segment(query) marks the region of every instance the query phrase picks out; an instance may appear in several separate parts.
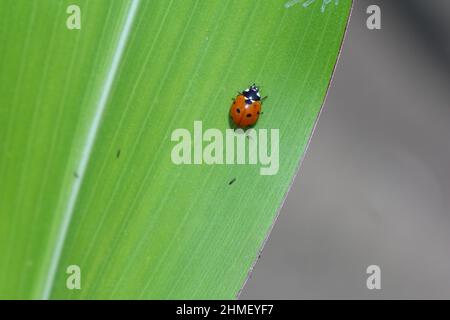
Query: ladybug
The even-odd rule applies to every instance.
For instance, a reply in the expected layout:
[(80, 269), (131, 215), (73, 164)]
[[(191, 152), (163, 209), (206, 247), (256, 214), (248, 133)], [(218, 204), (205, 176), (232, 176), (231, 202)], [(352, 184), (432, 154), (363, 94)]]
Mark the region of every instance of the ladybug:
[(261, 111), (262, 101), (265, 97), (262, 100), (260, 94), (258, 87), (254, 84), (238, 94), (233, 100), (230, 110), (230, 116), (237, 127), (241, 128), (245, 128), (254, 125), (258, 121)]

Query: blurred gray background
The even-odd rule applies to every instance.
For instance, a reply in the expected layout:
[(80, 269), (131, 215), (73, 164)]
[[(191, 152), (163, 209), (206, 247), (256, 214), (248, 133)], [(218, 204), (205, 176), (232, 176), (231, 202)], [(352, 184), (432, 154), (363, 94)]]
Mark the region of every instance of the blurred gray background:
[[(450, 0), (395, 0), (375, 1), (355, 0), (347, 36), (325, 106), (305, 159), (255, 269), (240, 295), (240, 299), (345, 299), (349, 298), (384, 299), (450, 298)], [(382, 29), (373, 31), (366, 29), (366, 9), (371, 3), (381, 6)], [(381, 290), (368, 290), (366, 286), (366, 268), (373, 263), (381, 267)]]

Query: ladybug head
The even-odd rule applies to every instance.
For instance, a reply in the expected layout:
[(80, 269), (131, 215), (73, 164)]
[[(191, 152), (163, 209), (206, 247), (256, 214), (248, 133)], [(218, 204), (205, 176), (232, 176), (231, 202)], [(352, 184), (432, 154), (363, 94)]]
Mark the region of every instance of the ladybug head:
[(249, 87), (250, 88), (245, 89), (243, 93), (242, 94), (244, 95), (246, 102), (246, 104), (251, 104), (255, 101), (260, 101), (261, 98), (260, 95), (258, 87), (254, 84)]

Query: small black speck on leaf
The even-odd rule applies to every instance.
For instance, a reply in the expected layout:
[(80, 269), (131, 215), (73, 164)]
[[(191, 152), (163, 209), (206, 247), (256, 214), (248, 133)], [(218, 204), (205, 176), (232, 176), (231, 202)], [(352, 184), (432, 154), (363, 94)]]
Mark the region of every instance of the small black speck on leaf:
[(116, 158), (119, 158), (120, 156), (121, 151), (119, 148), (116, 154)]
[(229, 185), (233, 184), (236, 180), (236, 178), (233, 178), (229, 183)]

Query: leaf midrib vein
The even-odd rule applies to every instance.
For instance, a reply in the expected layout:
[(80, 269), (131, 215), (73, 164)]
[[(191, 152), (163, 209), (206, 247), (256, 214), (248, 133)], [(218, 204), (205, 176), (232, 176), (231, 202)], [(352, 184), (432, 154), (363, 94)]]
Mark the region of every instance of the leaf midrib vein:
[(102, 116), (106, 107), (110, 94), (128, 39), (132, 25), (135, 19), (140, 0), (132, 0), (128, 10), (122, 30), (118, 39), (117, 45), (112, 58), (111, 63), (102, 88), (100, 97), (95, 107), (94, 116), (88, 130), (87, 137), (83, 148), (81, 152), (79, 165), (77, 171), (79, 175), (79, 179), (74, 179), (66, 208), (63, 213), (61, 223), (58, 230), (55, 246), (50, 262), (46, 279), (41, 297), (43, 299), (48, 299), (51, 293), (56, 275), (57, 268), (60, 260), (66, 237), (80, 189), (93, 148), (100, 124)]

